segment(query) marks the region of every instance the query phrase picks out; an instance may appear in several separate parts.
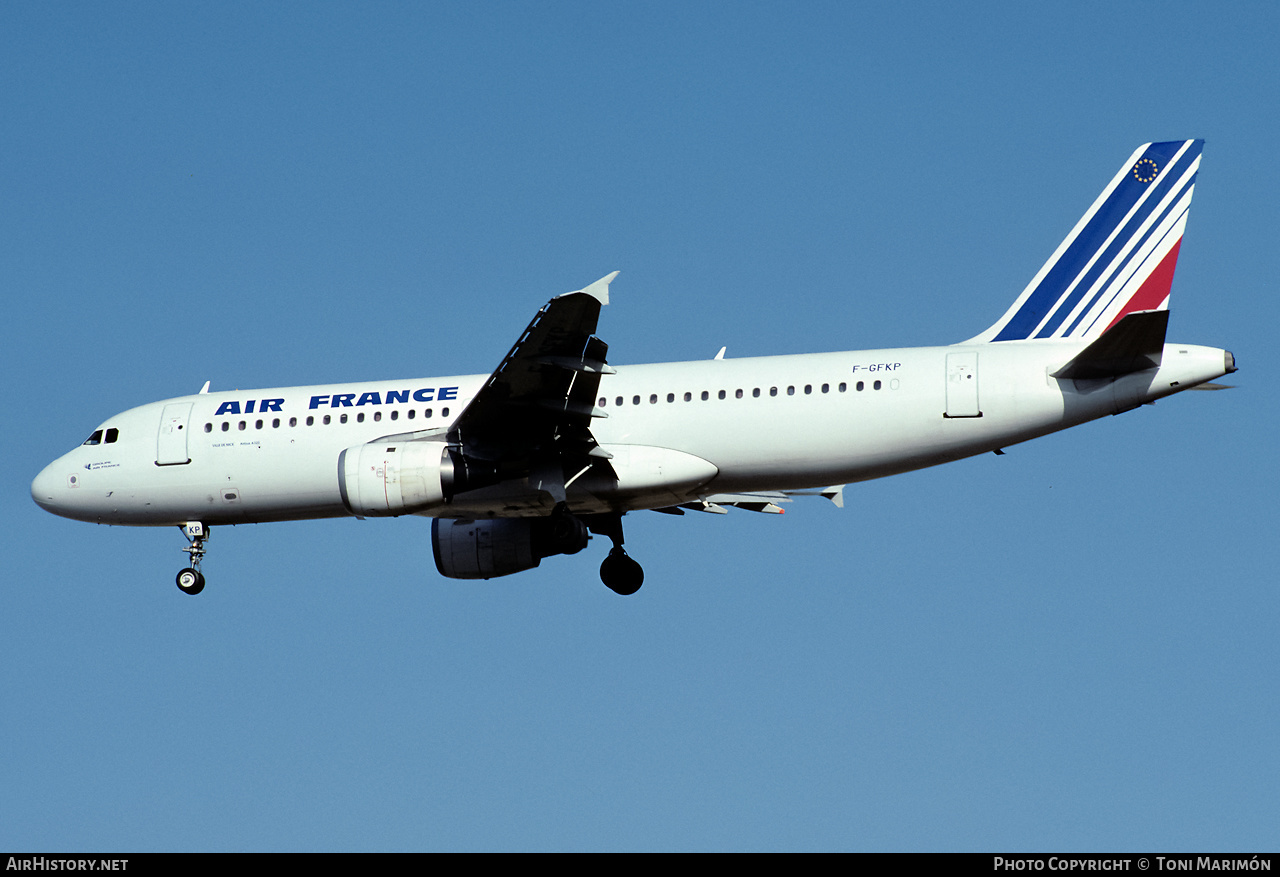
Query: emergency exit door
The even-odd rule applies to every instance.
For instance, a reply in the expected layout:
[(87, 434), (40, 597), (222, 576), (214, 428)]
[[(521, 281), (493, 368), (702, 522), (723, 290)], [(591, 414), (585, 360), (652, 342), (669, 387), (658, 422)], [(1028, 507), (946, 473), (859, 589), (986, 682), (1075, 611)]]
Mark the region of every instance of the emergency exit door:
[(189, 417), (193, 403), (175, 403), (164, 406), (158, 434), (156, 465), (176, 465), (189, 463), (187, 434)]
[(978, 387), (978, 351), (948, 353), (946, 360), (946, 407), (945, 418), (957, 418), (981, 417)]

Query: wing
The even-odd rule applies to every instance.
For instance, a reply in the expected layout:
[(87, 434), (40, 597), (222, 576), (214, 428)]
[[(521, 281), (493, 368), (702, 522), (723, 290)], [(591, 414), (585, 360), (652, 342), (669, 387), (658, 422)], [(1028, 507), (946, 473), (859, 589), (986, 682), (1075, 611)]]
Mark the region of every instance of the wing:
[(608, 286), (619, 272), (613, 272), (582, 290), (557, 296), (543, 307), (448, 432), (448, 442), (460, 447), (465, 458), (486, 462), (497, 479), (531, 476), (531, 481), (563, 501), (565, 484), (591, 464), (608, 467), (609, 454), (600, 448), (590, 430), (592, 418), (608, 416), (595, 405), (601, 375), (614, 373), (606, 363), (607, 345), (595, 335), (601, 305), (608, 304)]
[(846, 485), (834, 485), (823, 489), (805, 490), (763, 491), (739, 494), (715, 494), (701, 497), (696, 501), (675, 506), (656, 508), (653, 511), (676, 515), (683, 515), (683, 509), (719, 514), (727, 514), (726, 505), (756, 512), (776, 514), (784, 514), (785, 510), (777, 504), (792, 502), (795, 496), (819, 495), (828, 499), (839, 508), (843, 508), (843, 490)]

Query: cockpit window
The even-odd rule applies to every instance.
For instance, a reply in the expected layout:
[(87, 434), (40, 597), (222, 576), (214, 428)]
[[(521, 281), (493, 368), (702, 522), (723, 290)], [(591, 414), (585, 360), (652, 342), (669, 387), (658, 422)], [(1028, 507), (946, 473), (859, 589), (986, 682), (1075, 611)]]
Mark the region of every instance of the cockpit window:
[(106, 430), (104, 442), (109, 444), (117, 441), (119, 433), (118, 428), (110, 428)]
[(96, 445), (100, 444), (103, 436), (103, 430), (95, 430), (92, 434), (83, 444), (86, 445)]

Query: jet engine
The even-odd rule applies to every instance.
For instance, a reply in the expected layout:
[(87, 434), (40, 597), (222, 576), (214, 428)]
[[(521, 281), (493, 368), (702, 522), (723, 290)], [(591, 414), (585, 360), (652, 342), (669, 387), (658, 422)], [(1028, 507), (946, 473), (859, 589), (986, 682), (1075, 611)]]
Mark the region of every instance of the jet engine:
[(441, 504), (453, 494), (453, 464), (448, 446), (441, 442), (417, 441), (400, 442), (384, 441), (347, 448), (338, 457), (338, 479), (341, 498), (348, 511), (359, 517), (374, 516), (392, 516), (416, 512)]
[(387, 439), (345, 449), (338, 457), (337, 474), (339, 490), (343, 504), (356, 517), (395, 516), (420, 512), (445, 503), (457, 494), (498, 483), (502, 477), (496, 464), (464, 456), (457, 448), (440, 441), (400, 441)]
[(571, 514), (558, 512), (546, 518), (519, 518), (468, 520), (434, 518), (432, 524), (432, 545), (437, 568), (443, 576), (459, 579), (485, 579), (512, 574), (539, 566), (541, 558), (559, 554), (575, 554), (586, 546), (590, 535), (584, 523)]

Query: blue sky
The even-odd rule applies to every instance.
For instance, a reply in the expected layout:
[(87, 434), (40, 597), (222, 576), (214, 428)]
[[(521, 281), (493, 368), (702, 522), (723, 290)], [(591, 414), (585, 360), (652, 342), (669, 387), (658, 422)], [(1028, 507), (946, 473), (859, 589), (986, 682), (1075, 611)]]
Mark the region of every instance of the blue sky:
[[(0, 240), (0, 358), (7, 388), (0, 651), (0, 848), (52, 850), (1260, 850), (1280, 840), (1276, 404), (1260, 389), (1276, 332), (1278, 136), (1280, 10), (1273, 3), (874, 4), (814, 3), (182, 4), (8, 3), (0, 14)], [(46, 515), (29, 500), (30, 478), (116, 411), (192, 391), (491, 371), (544, 300), (620, 268), (599, 328), (616, 363), (829, 350), (953, 343), (994, 322), (1138, 143), (1192, 137), (1208, 141), (1174, 285), (1170, 339), (1231, 348), (1242, 365), (1230, 392), (1190, 394), (985, 457), (849, 488), (843, 511), (815, 498), (782, 515), (629, 515), (626, 544), (647, 570), (644, 590), (623, 600), (598, 584), (603, 544), (509, 579), (469, 584), (436, 575), (424, 520), (340, 520), (218, 529), (210, 543), (207, 590), (193, 600), (172, 585), (184, 542), (177, 531), (94, 527)]]

